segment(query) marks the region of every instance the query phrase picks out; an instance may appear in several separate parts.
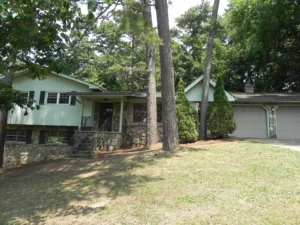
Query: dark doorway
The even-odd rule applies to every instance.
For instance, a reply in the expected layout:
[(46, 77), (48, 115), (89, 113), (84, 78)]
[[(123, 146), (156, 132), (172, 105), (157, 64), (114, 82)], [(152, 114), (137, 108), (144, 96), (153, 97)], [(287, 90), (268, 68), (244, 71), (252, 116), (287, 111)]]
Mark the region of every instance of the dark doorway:
[(113, 103), (100, 103), (99, 124), (99, 129), (106, 131), (112, 131), (112, 125), (113, 107)]

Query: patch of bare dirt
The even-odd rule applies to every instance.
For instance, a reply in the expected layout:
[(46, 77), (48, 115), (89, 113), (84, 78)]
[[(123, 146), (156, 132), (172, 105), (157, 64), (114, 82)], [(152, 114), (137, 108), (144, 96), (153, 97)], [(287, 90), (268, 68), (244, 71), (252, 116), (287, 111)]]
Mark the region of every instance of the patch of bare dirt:
[(219, 144), (224, 143), (237, 142), (241, 141), (241, 139), (233, 138), (225, 138), (223, 139), (210, 139), (203, 141), (199, 141), (192, 143), (185, 144), (181, 144), (180, 146), (185, 147), (196, 147), (204, 145)]
[[(135, 152), (149, 150), (161, 150), (162, 148), (162, 143), (159, 143), (154, 145), (149, 148), (143, 146), (139, 147), (125, 148), (117, 150), (111, 151), (104, 150), (97, 154), (96, 158), (100, 158), (105, 155), (110, 154), (117, 154), (129, 152)], [(218, 144), (225, 143), (236, 142), (241, 141), (241, 139), (233, 138), (224, 138), (226, 139), (222, 139), (214, 140), (213, 139), (202, 141), (198, 141), (193, 143), (181, 144), (179, 145), (182, 147), (199, 147), (205, 145)]]

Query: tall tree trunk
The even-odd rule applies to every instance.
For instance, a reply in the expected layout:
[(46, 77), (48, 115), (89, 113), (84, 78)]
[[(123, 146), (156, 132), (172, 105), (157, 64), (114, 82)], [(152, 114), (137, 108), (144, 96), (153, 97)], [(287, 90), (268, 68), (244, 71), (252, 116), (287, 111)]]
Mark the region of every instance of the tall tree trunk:
[(4, 163), (4, 152), (5, 138), (6, 130), (7, 118), (7, 114), (8, 114), (7, 110), (0, 110), (0, 167), (3, 167)]
[(208, 43), (206, 56), (205, 67), (204, 77), (203, 82), (202, 97), (201, 108), (200, 129), (200, 140), (204, 140), (207, 139), (207, 112), (208, 104), (209, 84), (210, 79), (212, 64), (212, 59), (214, 44), (214, 40), (216, 32), (216, 25), (218, 12), (219, 4), (219, 0), (215, 0), (214, 3), (211, 21), (211, 30), (210, 28)]
[[(0, 167), (3, 167), (4, 163), (4, 152), (5, 140), (7, 121), (8, 111), (3, 109), (4, 110), (0, 110)], [(4, 79), (1, 80), (2, 83), (8, 84), (12, 85), (13, 73), (9, 72)]]
[(163, 42), (163, 43), (160, 47), (161, 76), (162, 94), (162, 99), (163, 139), (163, 150), (174, 150), (179, 148), (179, 144), (177, 118), (175, 103), (175, 91), (174, 84), (173, 65), (171, 47), (171, 42), (169, 25), (168, 8), (167, 0), (155, 0), (156, 6), (157, 17), (158, 31), (159, 35)]
[[(147, 75), (147, 126), (146, 128), (147, 140), (146, 144), (148, 148), (157, 143), (158, 141), (157, 118), (157, 108), (156, 89), (155, 66), (155, 53), (154, 55), (155, 50), (153, 46), (149, 43), (147, 43), (146, 46), (146, 53)], [(152, 21), (152, 17), (150, 3), (151, 5), (151, 0), (143, 0), (144, 8), (143, 15), (144, 13), (144, 19), (148, 29), (153, 27)]]

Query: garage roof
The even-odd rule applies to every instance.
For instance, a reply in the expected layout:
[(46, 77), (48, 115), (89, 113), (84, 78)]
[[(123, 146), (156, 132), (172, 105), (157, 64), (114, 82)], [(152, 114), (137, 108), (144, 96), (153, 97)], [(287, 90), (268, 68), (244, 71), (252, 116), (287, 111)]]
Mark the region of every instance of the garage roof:
[(300, 103), (300, 93), (252, 93), (254, 94), (246, 93), (231, 93), (236, 99), (236, 103)]

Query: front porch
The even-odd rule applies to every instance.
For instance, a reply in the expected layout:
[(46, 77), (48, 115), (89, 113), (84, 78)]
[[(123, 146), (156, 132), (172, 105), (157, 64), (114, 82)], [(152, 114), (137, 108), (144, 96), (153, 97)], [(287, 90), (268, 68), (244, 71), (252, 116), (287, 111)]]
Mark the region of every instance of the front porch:
[[(88, 146), (91, 152), (102, 150), (116, 150), (125, 147), (138, 147), (146, 144), (146, 117), (145, 110), (146, 98), (139, 93), (127, 92), (109, 92), (110, 94), (101, 92), (97, 93), (76, 93), (76, 96), (80, 97), (81, 101), (82, 109), (81, 125), (74, 135), (73, 146), (81, 148), (85, 150), (87, 146), (87, 144), (81, 146), (81, 143), (88, 142)], [(162, 135), (162, 127), (160, 122), (158, 126), (160, 135), (160, 138)]]

